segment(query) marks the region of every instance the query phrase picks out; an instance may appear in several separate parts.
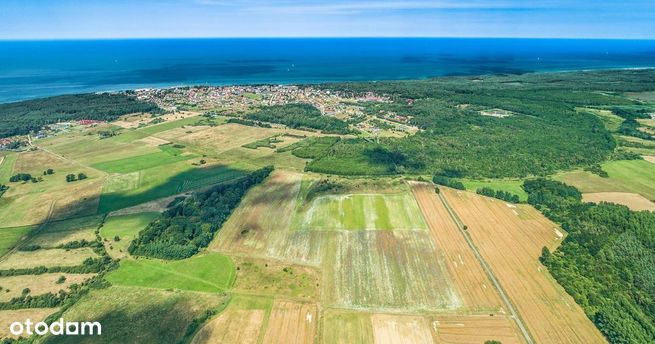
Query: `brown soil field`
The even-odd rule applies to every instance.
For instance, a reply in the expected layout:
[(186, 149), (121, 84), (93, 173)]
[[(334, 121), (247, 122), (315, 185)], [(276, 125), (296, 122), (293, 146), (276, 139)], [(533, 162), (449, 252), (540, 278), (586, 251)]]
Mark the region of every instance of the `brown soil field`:
[(624, 205), (635, 211), (648, 210), (655, 211), (655, 203), (654, 203), (643, 196), (635, 193), (613, 192), (600, 192), (596, 193), (583, 193), (583, 201), (595, 203), (606, 202)]
[(502, 315), (488, 316), (490, 315), (446, 315), (432, 317), (432, 326), (436, 331), (436, 343), (443, 344), (476, 344), (483, 343), (488, 340), (497, 340), (504, 344), (520, 344), (525, 343), (525, 341), (516, 327), (515, 322), (511, 319)]
[(430, 344), (434, 343), (432, 332), (429, 321), (425, 317), (416, 316), (398, 315), (374, 314), (371, 318), (373, 326), (374, 344)]
[(322, 297), (327, 303), (341, 308), (356, 309), (416, 311), (429, 310), (439, 311), (460, 308), (463, 303), (447, 271), (445, 259), (442, 252), (434, 245), (428, 232), (423, 230), (417, 231), (401, 231), (349, 231), (333, 232), (326, 251)]
[(211, 344), (215, 343), (236, 344), (256, 344), (260, 335), (261, 328), (264, 322), (265, 314), (265, 310), (227, 310), (202, 327), (193, 339), (192, 344)]
[(655, 163), (655, 156), (643, 156), (644, 160), (649, 161), (647, 162)]
[[(79, 284), (95, 275), (93, 274), (79, 274), (57, 273), (47, 273), (38, 275), (25, 275), (5, 277), (0, 277), (0, 286), (2, 289), (0, 292), (0, 302), (6, 302), (15, 297), (20, 297), (24, 288), (29, 288), (31, 297), (51, 292), (55, 294), (60, 290), (66, 290), (72, 284)], [(66, 276), (65, 282), (60, 284), (56, 283), (60, 276)]]
[(479, 310), (499, 310), (502, 305), (501, 299), (462, 235), (434, 190), (434, 186), (426, 183), (411, 183), (412, 189), (430, 229), (434, 241), (439, 248), (444, 253), (449, 273), (461, 295), (467, 308), (474, 311)]
[(210, 245), (210, 249), (222, 252), (261, 258), (271, 258), (301, 265), (319, 266), (323, 249), (324, 233), (309, 231), (293, 231), (289, 229), (290, 221), (295, 209), (302, 178), (301, 174), (284, 172), (277, 170), (263, 183), (250, 190), (242, 201), (240, 206), (231, 216)]
[(606, 343), (604, 338), (576, 303), (552, 277), (547, 270), (538, 260), (542, 247), (547, 246), (553, 251), (561, 242), (556, 225), (544, 217), (535, 209), (525, 205), (513, 206), (499, 200), (484, 197), (471, 193), (442, 188), (442, 193), (468, 229), (470, 236), (517, 310), (536, 343)]
[(314, 343), (318, 319), (318, 312), (315, 304), (303, 303), (288, 301), (276, 300), (273, 306), (264, 338), (263, 343), (279, 343), (283, 344), (306, 343)]
[(34, 324), (41, 321), (51, 314), (55, 313), (59, 309), (55, 308), (35, 308), (33, 309), (5, 310), (0, 311), (0, 339), (14, 337), (9, 330), (11, 323), (18, 321), (24, 323), (26, 319), (30, 319)]

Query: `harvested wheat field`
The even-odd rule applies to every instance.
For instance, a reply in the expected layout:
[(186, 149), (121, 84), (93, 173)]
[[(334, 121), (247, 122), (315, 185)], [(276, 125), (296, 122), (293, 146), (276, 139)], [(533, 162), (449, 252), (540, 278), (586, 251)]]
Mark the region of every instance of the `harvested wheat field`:
[(502, 304), (497, 292), (474, 255), (457, 226), (438, 197), (432, 185), (425, 183), (412, 183), (411, 187), (430, 229), (434, 241), (446, 258), (448, 271), (455, 285), (462, 296), (465, 305), (469, 310), (478, 311), (500, 310)]
[(266, 258), (272, 258), (302, 265), (319, 265), (323, 249), (324, 233), (311, 231), (296, 231), (290, 230), (290, 220), (294, 213), (302, 178), (301, 174), (278, 171), (274, 171), (264, 183), (253, 188), (242, 201), (240, 206), (230, 217), (212, 243), (209, 248), (225, 253), (246, 254), (253, 257)]
[(276, 300), (273, 306), (264, 338), (263, 343), (280, 343), (284, 344), (305, 343), (313, 343), (316, 332), (318, 319), (318, 312), (315, 304), (294, 302), (290, 301)]
[(655, 156), (643, 156), (644, 160), (649, 161), (647, 162), (655, 163)]
[(201, 328), (192, 341), (193, 344), (209, 344), (214, 343), (237, 344), (253, 344), (257, 343), (264, 320), (265, 314), (265, 310), (227, 310)]
[(655, 203), (654, 203), (643, 196), (635, 193), (615, 192), (600, 192), (596, 193), (583, 193), (583, 201), (595, 203), (606, 202), (624, 205), (632, 210), (639, 211), (644, 210), (655, 211)]
[(399, 310), (407, 311), (456, 309), (462, 306), (461, 299), (450, 278), (442, 252), (437, 249), (431, 240), (430, 234), (426, 231), (405, 231), (349, 231), (333, 232), (329, 242), (324, 267), (323, 295), (327, 302), (342, 308), (352, 309)]
[(375, 344), (430, 344), (434, 343), (432, 332), (429, 321), (426, 318), (418, 316), (397, 315), (375, 314), (371, 318), (373, 327), (374, 341)]
[(497, 315), (493, 316), (485, 315), (451, 315), (446, 316), (436, 316), (432, 318), (432, 326), (436, 331), (436, 343), (443, 344), (474, 344), (483, 343), (488, 340), (497, 340), (504, 344), (520, 344), (525, 342), (515, 324), (514, 320), (503, 315)]
[(552, 277), (538, 259), (544, 246), (554, 249), (559, 245), (561, 239), (555, 225), (531, 207), (524, 205), (514, 206), (502, 201), (477, 195), (473, 193), (441, 188), (443, 194), (450, 205), (468, 228), (468, 232), (480, 253), (491, 269), (517, 310), (536, 343), (604, 343), (605, 339), (576, 303)]

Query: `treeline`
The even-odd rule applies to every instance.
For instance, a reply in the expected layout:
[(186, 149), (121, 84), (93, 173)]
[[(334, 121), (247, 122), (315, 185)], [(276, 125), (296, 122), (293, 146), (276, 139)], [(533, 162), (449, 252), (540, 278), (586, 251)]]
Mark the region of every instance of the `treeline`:
[(0, 184), (0, 197), (2, 197), (2, 196), (9, 188), (9, 187), (3, 184)]
[(463, 183), (454, 179), (441, 175), (434, 175), (433, 178), (433, 183), (439, 185), (445, 186), (456, 189), (460, 190), (464, 190), (466, 189)]
[(4, 104), (0, 104), (0, 115), (2, 119), (0, 123), (0, 137), (6, 137), (27, 134), (31, 132), (40, 130), (43, 126), (59, 122), (84, 119), (110, 121), (115, 119), (122, 115), (139, 112), (158, 113), (164, 113), (161, 109), (153, 103), (141, 101), (131, 95), (122, 93), (116, 94), (104, 93), (100, 94), (86, 94), (66, 95)]
[(238, 118), (229, 118), (226, 123), (231, 123), (240, 124), (242, 125), (254, 127), (270, 128), (273, 127), (269, 124), (258, 121), (254, 121), (246, 120)]
[[(623, 115), (641, 118), (644, 104), (609, 92), (654, 90), (655, 70), (638, 71), (610, 71), (587, 73), (552, 73), (512, 76), (452, 77), (413, 81), (365, 82), (323, 85), (322, 87), (346, 93), (362, 93), (371, 91), (390, 96), (392, 103), (363, 103), (366, 113), (390, 112), (409, 118), (410, 123), (422, 129), (417, 134), (402, 138), (381, 138), (376, 143), (364, 139), (339, 141), (324, 155), (313, 160), (306, 168), (311, 171), (344, 175), (405, 173), (422, 174), (452, 169), (459, 171), (460, 177), (477, 178), (492, 178), (545, 176), (560, 170), (593, 165), (605, 161), (616, 148), (615, 139), (596, 115), (574, 111), (578, 106), (611, 109)], [(389, 156), (403, 157), (401, 163), (396, 159), (372, 159), (369, 153), (376, 149), (389, 151)], [(501, 109), (512, 113), (510, 117), (500, 118), (480, 115), (482, 110)]]
[(646, 211), (634, 212), (623, 206), (605, 203), (597, 204), (583, 203), (580, 192), (573, 187), (552, 180), (538, 179), (525, 182), (524, 189), (529, 193), (528, 201), (552, 220), (559, 222), (569, 234), (560, 247), (552, 253), (544, 247), (541, 260), (557, 280), (576, 301), (611, 343), (655, 343), (655, 213)]
[(319, 110), (310, 104), (300, 103), (294, 103), (292, 104), (278, 105), (262, 107), (256, 112), (246, 115), (246, 119), (266, 122), (283, 124), (291, 128), (303, 128), (316, 129), (326, 133), (346, 134), (351, 132), (347, 123), (334, 117), (327, 116), (323, 116)]
[(491, 188), (487, 187), (482, 188), (478, 189), (477, 188), (476, 193), (481, 195), (498, 199), (513, 203), (519, 203), (520, 199), (518, 195), (508, 192), (500, 190), (495, 190)]
[(238, 181), (216, 186), (206, 191), (196, 193), (191, 197), (171, 203), (169, 207), (160, 217), (149, 224), (130, 245), (128, 250), (130, 254), (165, 259), (182, 259), (190, 257), (198, 252), (200, 248), (205, 247), (209, 244), (215, 234), (221, 227), (249, 189), (263, 181), (272, 171), (273, 167), (266, 167), (251, 173)]

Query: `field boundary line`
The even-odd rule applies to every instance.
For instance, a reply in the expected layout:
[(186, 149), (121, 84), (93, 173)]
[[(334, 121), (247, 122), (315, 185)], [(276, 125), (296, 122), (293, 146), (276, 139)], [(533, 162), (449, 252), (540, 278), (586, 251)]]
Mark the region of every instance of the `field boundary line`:
[(520, 315), (511, 302), (508, 296), (493, 272), (491, 268), (481, 255), (475, 244), (466, 229), (464, 229), (464, 224), (454, 210), (450, 206), (442, 192), (438, 192), (438, 196), (442, 203), (464, 237), (468, 245), (483, 268), (492, 283), (498, 292), (502, 300), (505, 304), (516, 323), (522, 333), (524, 338), (528, 344), (533, 344), (535, 343), (531, 336)]

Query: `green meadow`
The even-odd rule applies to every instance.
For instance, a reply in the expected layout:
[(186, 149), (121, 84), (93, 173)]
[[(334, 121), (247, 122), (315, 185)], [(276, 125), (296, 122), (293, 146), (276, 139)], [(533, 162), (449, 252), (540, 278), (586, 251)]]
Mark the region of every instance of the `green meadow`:
[(10, 177), (12, 176), (14, 164), (18, 158), (18, 154), (9, 154), (4, 156), (4, 160), (1, 155), (0, 158), (3, 161), (0, 165), (0, 183), (4, 183), (8, 182)]
[(10, 250), (19, 242), (21, 238), (27, 235), (37, 227), (35, 226), (24, 226), (20, 227), (16, 227), (0, 228), (0, 257), (6, 253)]
[(106, 279), (114, 285), (135, 286), (165, 289), (173, 289), (208, 292), (221, 292), (230, 288), (234, 282), (236, 275), (236, 267), (230, 258), (216, 253), (199, 254), (187, 259), (176, 261), (169, 261), (141, 258), (137, 259), (123, 260), (119, 268), (108, 275)]
[(218, 165), (200, 168), (194, 167), (184, 161), (171, 164), (154, 167), (127, 175), (110, 176), (104, 187), (100, 198), (99, 213), (105, 213), (125, 208), (199, 188), (232, 180), (243, 176), (245, 172), (228, 166)]
[(229, 296), (222, 294), (158, 290), (154, 289), (113, 286), (107, 289), (93, 290), (62, 315), (68, 321), (99, 321), (102, 325), (102, 335), (86, 336), (50, 336), (38, 342), (45, 343), (91, 343), (95, 344), (114, 343), (183, 343), (189, 340), (186, 336), (189, 328), (195, 320), (205, 317), (208, 311), (219, 311), (225, 307)]
[(519, 196), (520, 201), (527, 201), (528, 196), (526, 192), (522, 189), (523, 181), (519, 179), (515, 180), (492, 179), (486, 180), (476, 180), (462, 179), (461, 181), (464, 185), (467, 190), (474, 192), (479, 189), (485, 187), (491, 188), (496, 191), (503, 191), (512, 193)]
[[(111, 243), (111, 248), (109, 251), (110, 255), (114, 251), (118, 251), (127, 252), (130, 242), (136, 237), (138, 233), (159, 216), (159, 213), (153, 212), (145, 212), (147, 213), (142, 213), (118, 216), (112, 216), (107, 218), (103, 226), (100, 230), (101, 237)], [(119, 237), (119, 241), (114, 241), (115, 237)]]
[(171, 146), (166, 145), (164, 146), (159, 146), (161, 151), (144, 155), (104, 162), (91, 165), (95, 168), (110, 173), (128, 173), (142, 170), (154, 167), (170, 164), (176, 162), (187, 160), (197, 157), (197, 155), (191, 154), (183, 154), (182, 151)]
[(577, 171), (562, 173), (555, 176), (555, 179), (574, 186), (578, 188), (581, 192), (627, 192), (638, 193), (651, 200), (655, 200), (655, 164), (642, 160), (622, 160), (608, 162), (601, 165), (603, 169), (608, 173), (609, 178), (603, 178), (589, 172), (583, 171)]

